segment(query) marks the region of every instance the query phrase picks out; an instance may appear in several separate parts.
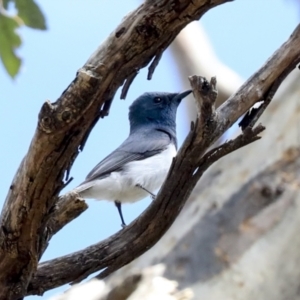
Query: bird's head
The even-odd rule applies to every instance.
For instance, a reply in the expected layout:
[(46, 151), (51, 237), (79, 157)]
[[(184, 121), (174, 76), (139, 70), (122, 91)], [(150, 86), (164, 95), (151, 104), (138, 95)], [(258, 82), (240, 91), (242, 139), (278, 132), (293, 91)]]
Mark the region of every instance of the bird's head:
[(142, 126), (146, 126), (152, 124), (160, 125), (165, 126), (176, 126), (176, 112), (181, 100), (191, 93), (191, 89), (181, 93), (174, 93), (152, 92), (144, 93), (134, 101), (131, 105), (129, 109), (129, 118), (131, 130), (132, 131)]

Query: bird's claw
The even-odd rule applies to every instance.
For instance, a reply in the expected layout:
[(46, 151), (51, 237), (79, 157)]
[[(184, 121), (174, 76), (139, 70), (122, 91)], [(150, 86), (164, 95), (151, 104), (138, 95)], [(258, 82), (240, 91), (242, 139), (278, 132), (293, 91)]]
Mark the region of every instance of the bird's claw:
[(153, 202), (156, 198), (156, 195), (152, 194), (151, 193), (150, 197), (152, 200)]

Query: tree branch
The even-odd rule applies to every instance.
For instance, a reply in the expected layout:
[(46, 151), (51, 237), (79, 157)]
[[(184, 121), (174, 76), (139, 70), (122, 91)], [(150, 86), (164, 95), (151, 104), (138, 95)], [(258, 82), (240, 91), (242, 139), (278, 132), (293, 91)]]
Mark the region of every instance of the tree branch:
[(286, 76), (281, 76), (287, 69), (289, 73), (300, 61), (300, 52), (298, 47), (300, 46), (300, 25), (298, 25), (290, 37), (269, 59), (265, 64), (244, 83), (237, 93), (233, 95), (224, 103), (219, 107), (217, 116), (218, 126), (216, 132), (223, 129), (227, 130), (233, 123), (237, 121), (240, 116), (248, 111), (251, 106), (263, 99), (266, 94), (275, 81), (278, 83), (274, 86), (273, 92), (274, 94)]
[(48, 243), (52, 237), (54, 235), (66, 225), (79, 216), (83, 212), (89, 207), (84, 200), (78, 196), (78, 194), (70, 192), (63, 197), (59, 199), (53, 210), (49, 215), (49, 220), (47, 223), (46, 229), (42, 241), (40, 241), (42, 249), (41, 250), (39, 260), (46, 249), (48, 245)]
[[(26, 155), (16, 174), (6, 199), (0, 220), (0, 299), (17, 299), (24, 295), (32, 275), (36, 269), (38, 260), (43, 249), (41, 243), (40, 236), (45, 230), (49, 214), (56, 203), (57, 197), (63, 186), (63, 178), (65, 173), (71, 166), (78, 154), (78, 149), (82, 148), (86, 139), (99, 117), (107, 114), (112, 100), (117, 90), (130, 75), (133, 70), (145, 67), (157, 53), (157, 49), (164, 51), (184, 26), (192, 21), (198, 19), (208, 10), (230, 0), (217, 0), (213, 1), (199, 0), (191, 2), (187, 0), (180, 1), (174, 0), (167, 3), (163, 1), (154, 0), (145, 2), (138, 8), (127, 16), (116, 30), (90, 58), (58, 100), (54, 103), (46, 102), (39, 113), (38, 126)], [(99, 112), (103, 105), (103, 113)]]
[[(34, 276), (28, 290), (28, 294), (40, 294), (47, 290), (63, 284), (83, 278), (96, 271), (103, 270), (97, 278), (102, 278), (133, 260), (155, 244), (171, 225), (181, 210), (201, 174), (199, 167), (207, 160), (211, 164), (225, 154), (257, 139), (257, 134), (263, 129), (260, 125), (255, 129), (246, 132), (235, 140), (204, 154), (212, 143), (218, 138), (243, 114), (268, 91), (279, 75), (283, 73), (289, 67), (292, 62), (299, 63), (300, 57), (300, 26), (298, 26), (288, 41), (277, 51), (273, 55), (260, 70), (255, 73), (240, 89), (236, 94), (232, 96), (214, 112), (213, 105), (215, 100), (214, 81), (210, 85), (201, 78), (193, 77), (197, 82), (193, 91), (198, 100), (198, 107), (201, 111), (198, 118), (175, 159), (167, 179), (154, 202), (150, 205), (144, 213), (123, 230), (103, 241), (78, 252), (40, 264), (37, 272)], [(203, 99), (198, 99), (200, 94)], [(196, 180), (190, 180), (195, 176)]]
[(148, 69), (148, 73), (147, 78), (149, 80), (151, 80), (154, 72), (160, 61), (161, 60), (164, 49), (159, 49), (153, 60), (150, 65)]
[(299, 62), (298, 58), (295, 59), (295, 60), (291, 62), (289, 66), (287, 66), (274, 82), (269, 89), (265, 94), (260, 100), (263, 100), (263, 103), (257, 108), (252, 108), (252, 110), (247, 112), (246, 114), (240, 122), (239, 125), (243, 131), (248, 127), (252, 128), (271, 102), (277, 90), (283, 81)]
[(126, 99), (127, 94), (130, 87), (135, 78), (138, 74), (138, 70), (135, 70), (126, 80), (123, 86), (120, 98), (122, 99)]
[(233, 140), (228, 141), (221, 145), (208, 151), (201, 159), (198, 168), (195, 172), (193, 178), (196, 184), (203, 174), (210, 166), (221, 158), (257, 140), (261, 138), (258, 134), (265, 130), (265, 127), (260, 124), (253, 129), (249, 128)]

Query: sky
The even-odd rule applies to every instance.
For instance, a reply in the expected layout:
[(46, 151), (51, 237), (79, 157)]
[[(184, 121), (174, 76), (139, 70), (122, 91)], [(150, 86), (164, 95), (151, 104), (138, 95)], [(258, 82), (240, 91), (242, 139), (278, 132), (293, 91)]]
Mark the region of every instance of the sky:
[[(23, 28), (19, 31), (22, 37), (23, 45), (18, 51), (23, 60), (21, 72), (15, 80), (10, 79), (0, 64), (0, 99), (1, 103), (0, 118), (1, 154), (0, 206), (2, 206), (12, 179), (27, 150), (37, 124), (37, 115), (45, 100), (55, 101), (74, 78), (77, 71), (94, 51), (115, 28), (126, 14), (140, 5), (138, 0), (112, 0), (108, 1), (94, 0), (75, 0), (37, 1), (47, 18), (48, 31), (39, 31)], [(218, 57), (231, 68), (246, 79), (262, 65), (268, 58), (289, 36), (299, 22), (300, 9), (293, 0), (237, 0), (218, 7), (208, 12), (201, 21)], [(146, 69), (141, 71), (131, 86), (126, 101), (119, 100), (119, 91), (112, 106), (110, 116), (98, 122), (90, 136), (83, 152), (79, 155), (72, 168), (71, 175), (74, 179), (65, 191), (70, 190), (83, 181), (87, 173), (103, 158), (118, 146), (128, 135), (129, 127), (127, 114), (128, 108), (132, 101), (145, 91), (155, 91), (178, 92), (183, 89), (177, 73), (176, 63), (167, 49), (155, 72), (152, 80), (148, 82)], [(103, 239), (120, 230), (120, 220), (115, 206), (111, 203), (104, 201), (99, 202), (88, 200), (89, 209), (54, 236), (41, 261), (47, 260), (79, 250)], [(151, 203), (149, 198), (136, 203), (122, 206), (126, 222), (130, 223)], [(179, 144), (184, 140), (183, 129), (187, 126), (182, 106), (178, 112), (177, 125), (180, 133)], [(67, 288), (67, 286), (45, 293), (44, 297), (30, 296), (28, 300), (45, 299)]]

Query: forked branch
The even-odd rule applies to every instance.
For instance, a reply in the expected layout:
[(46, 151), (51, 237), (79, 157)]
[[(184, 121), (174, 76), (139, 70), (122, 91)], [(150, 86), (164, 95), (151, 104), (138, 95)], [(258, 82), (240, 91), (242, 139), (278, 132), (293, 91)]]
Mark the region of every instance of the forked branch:
[(40, 264), (29, 286), (28, 294), (39, 294), (45, 291), (69, 282), (79, 281), (96, 271), (103, 271), (96, 277), (103, 278), (130, 262), (153, 246), (173, 223), (189, 196), (191, 191), (203, 173), (210, 165), (221, 157), (233, 151), (258, 139), (258, 134), (264, 129), (260, 124), (255, 128), (245, 130), (242, 134), (232, 141), (227, 142), (215, 149), (208, 151), (209, 147), (241, 116), (255, 103), (263, 97), (281, 74), (294, 63), (294, 68), (300, 59), (300, 26), (298, 26), (288, 41), (281, 46), (259, 71), (254, 74), (236, 93), (215, 111), (213, 106), (215, 99), (215, 78), (209, 83), (204, 78), (195, 76), (191, 78), (193, 89), (198, 105), (198, 117), (172, 165), (167, 179), (154, 202), (150, 205), (144, 213), (127, 227), (104, 241), (72, 254), (65, 256)]

